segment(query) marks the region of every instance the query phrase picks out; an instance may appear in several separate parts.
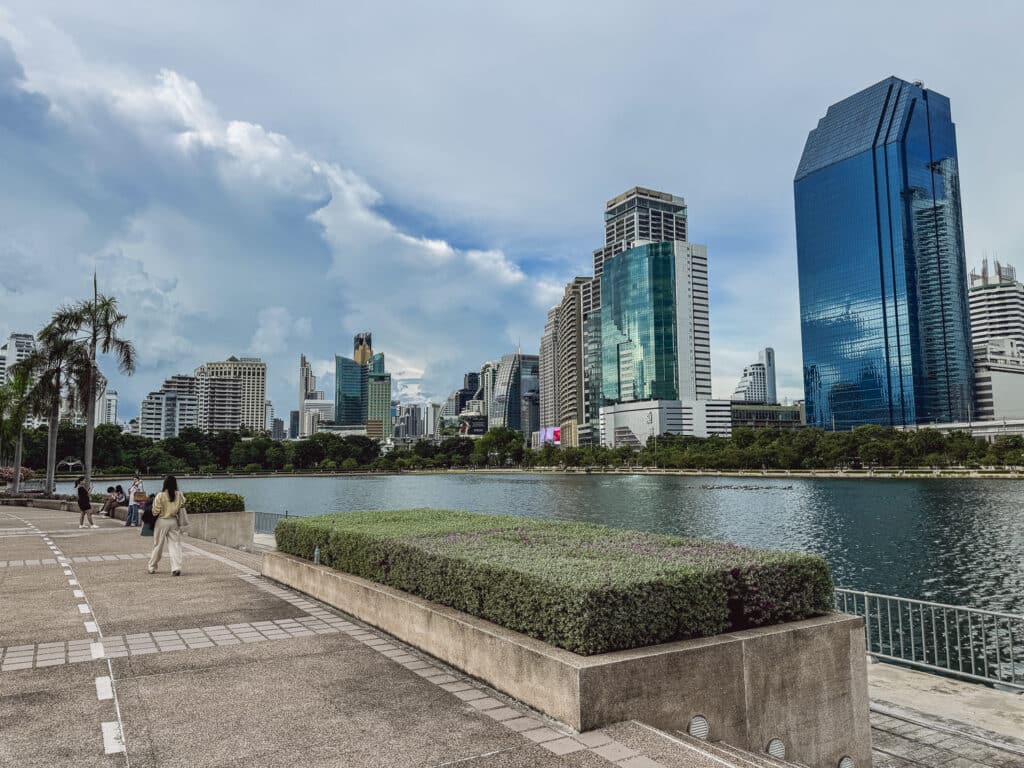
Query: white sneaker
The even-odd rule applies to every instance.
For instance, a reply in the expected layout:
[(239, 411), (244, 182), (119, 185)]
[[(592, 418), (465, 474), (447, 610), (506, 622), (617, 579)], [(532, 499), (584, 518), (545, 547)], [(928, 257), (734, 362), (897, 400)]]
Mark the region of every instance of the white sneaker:
[(93, 524), (89, 527), (94, 528), (99, 528), (99, 526), (95, 524)]
[(80, 529), (83, 529), (87, 527), (83, 524), (81, 524), (77, 527)]

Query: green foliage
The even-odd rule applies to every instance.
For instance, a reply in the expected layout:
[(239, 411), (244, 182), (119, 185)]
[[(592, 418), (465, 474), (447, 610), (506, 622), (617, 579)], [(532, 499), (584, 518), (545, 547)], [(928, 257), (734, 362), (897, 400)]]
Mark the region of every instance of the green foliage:
[(424, 509), (392, 512), (361, 512), (283, 519), (275, 531), (278, 550), (309, 559), (318, 545), (322, 564), (455, 608), (577, 653), (588, 655), (806, 618), (831, 610), (832, 580), (822, 557), (751, 549), (727, 544), (619, 530), (597, 525)]
[(245, 511), (245, 500), (241, 495), (232, 493), (214, 492), (193, 492), (186, 492), (187, 512), (195, 514)]

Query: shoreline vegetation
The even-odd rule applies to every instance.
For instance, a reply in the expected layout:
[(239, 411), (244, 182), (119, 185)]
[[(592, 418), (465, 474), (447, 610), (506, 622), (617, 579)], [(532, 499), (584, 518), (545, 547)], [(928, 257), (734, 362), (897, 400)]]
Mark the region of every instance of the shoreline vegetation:
[[(306, 470), (293, 472), (269, 470), (255, 472), (227, 471), (204, 473), (184, 473), (177, 476), (179, 480), (240, 479), (373, 477), (411, 475), (421, 476), (438, 475), (594, 475), (691, 477), (702, 478), (820, 479), (1024, 479), (1024, 469), (908, 468), (781, 470), (753, 470), (685, 469), (650, 467), (542, 467), (509, 467), (406, 469), (377, 470), (365, 469), (349, 470)], [(113, 481), (124, 477), (118, 474), (97, 474), (94, 479), (98, 481)], [(72, 482), (78, 475), (70, 474), (57, 476), (58, 482)], [(142, 480), (160, 480), (163, 475), (142, 473)], [(724, 486), (714, 485), (706, 490), (722, 490)]]
[[(96, 428), (94, 477), (125, 480), (137, 472), (151, 477), (172, 474), (185, 478), (206, 477), (307, 476), (496, 471), (510, 472), (615, 473), (721, 477), (896, 478), (921, 477), (1018, 478), (1024, 465), (1024, 436), (1004, 435), (990, 443), (961, 432), (946, 434), (927, 428), (906, 432), (875, 426), (863, 426), (847, 432), (829, 432), (812, 428), (794, 430), (738, 428), (730, 437), (699, 438), (675, 435), (652, 436), (644, 447), (558, 447), (548, 444), (534, 450), (527, 447), (521, 433), (498, 427), (478, 438), (443, 436), (438, 442), (423, 440), (382, 454), (382, 445), (367, 437), (320, 433), (298, 441), (275, 441), (261, 433), (232, 432), (206, 433), (190, 427), (178, 436), (156, 441), (123, 433), (113, 424)], [(84, 439), (84, 429), (63, 423), (57, 440), (64, 478), (80, 474), (74, 458)], [(47, 465), (48, 436), (46, 428), (24, 431), (22, 465), (38, 472)]]

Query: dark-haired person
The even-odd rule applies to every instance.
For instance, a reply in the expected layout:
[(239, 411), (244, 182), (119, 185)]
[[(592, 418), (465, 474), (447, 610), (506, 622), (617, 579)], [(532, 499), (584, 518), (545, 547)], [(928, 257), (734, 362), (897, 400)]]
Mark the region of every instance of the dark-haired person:
[(153, 504), (155, 500), (155, 494), (149, 494), (147, 499), (143, 505), (143, 510), (141, 518), (142, 524), (141, 536), (151, 537), (154, 536), (155, 520), (153, 513)]
[(149, 574), (155, 573), (166, 545), (169, 551), (173, 576), (180, 576), (182, 563), (181, 533), (178, 527), (178, 512), (185, 507), (185, 496), (178, 490), (176, 478), (172, 475), (168, 475), (163, 484), (163, 488), (155, 498), (153, 504), (153, 514), (156, 519), (154, 529), (155, 541), (148, 567)]
[(117, 504), (117, 497), (116, 488), (110, 485), (107, 489), (107, 495), (100, 513), (101, 515), (112, 516), (113, 511)]
[(88, 486), (85, 481), (85, 477), (80, 477), (75, 482), (75, 486), (78, 506), (80, 511), (80, 517), (79, 528), (86, 528), (85, 521), (88, 516), (89, 527), (94, 528), (100, 527), (93, 522), (92, 507)]

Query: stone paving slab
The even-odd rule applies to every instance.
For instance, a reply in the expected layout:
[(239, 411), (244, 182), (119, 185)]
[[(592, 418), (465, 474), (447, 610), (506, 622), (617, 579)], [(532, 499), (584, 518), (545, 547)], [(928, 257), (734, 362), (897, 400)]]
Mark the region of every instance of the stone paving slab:
[(62, 572), (56, 569), (26, 569), (18, 570), (0, 571), (0, 647), (73, 639), (85, 637), (82, 618), (76, 609), (79, 601), (75, 599)]

